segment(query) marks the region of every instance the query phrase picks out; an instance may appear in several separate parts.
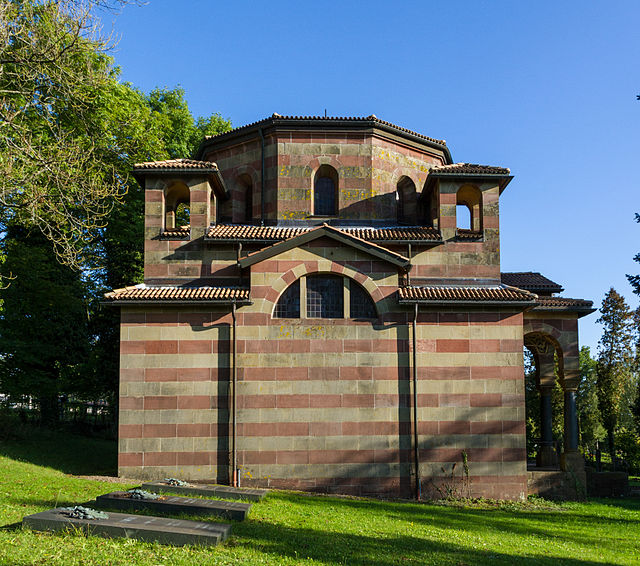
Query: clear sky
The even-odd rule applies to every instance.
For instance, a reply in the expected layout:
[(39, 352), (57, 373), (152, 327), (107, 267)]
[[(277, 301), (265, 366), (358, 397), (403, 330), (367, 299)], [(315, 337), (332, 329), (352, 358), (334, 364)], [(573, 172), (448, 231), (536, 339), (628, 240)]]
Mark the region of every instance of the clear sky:
[[(348, 1), (339, 2), (150, 0), (145, 6), (127, 6), (112, 22), (120, 43), (113, 53), (125, 79), (147, 92), (157, 86), (182, 86), (194, 115), (220, 114), (238, 127), (273, 114), (349, 116), (375, 116), (432, 137), (447, 140), (454, 160), (509, 167), (515, 177), (501, 198), (502, 271), (539, 271), (565, 287), (564, 296), (592, 299), (599, 306), (606, 291), (613, 285), (634, 308), (638, 303), (624, 275), (640, 271), (631, 258), (640, 251), (640, 224), (634, 223), (634, 212), (640, 212), (638, 130), (640, 115), (640, 31), (640, 4), (637, 0), (600, 2), (566, 0), (537, 2), (460, 0), (408, 2)], [(581, 320), (581, 343), (596, 348), (600, 333), (595, 313)], [(103, 20), (107, 28), (112, 24), (110, 15)]]

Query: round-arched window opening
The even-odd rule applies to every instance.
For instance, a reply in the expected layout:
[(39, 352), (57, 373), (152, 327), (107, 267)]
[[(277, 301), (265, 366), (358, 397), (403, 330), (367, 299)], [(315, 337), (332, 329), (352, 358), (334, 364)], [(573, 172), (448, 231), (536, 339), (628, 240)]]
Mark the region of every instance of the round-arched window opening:
[(337, 171), (332, 167), (328, 165), (322, 165), (316, 173), (314, 181), (313, 215), (317, 216), (333, 216), (337, 215), (338, 210), (338, 178)]
[(190, 225), (190, 210), (189, 203), (180, 203), (177, 207), (175, 213), (175, 224), (177, 228)]

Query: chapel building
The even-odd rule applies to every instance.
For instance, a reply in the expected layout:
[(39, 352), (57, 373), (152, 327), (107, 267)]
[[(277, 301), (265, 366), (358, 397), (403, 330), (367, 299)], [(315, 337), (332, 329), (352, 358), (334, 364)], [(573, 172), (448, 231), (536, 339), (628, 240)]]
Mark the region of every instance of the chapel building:
[[(106, 301), (121, 308), (121, 356), (119, 422), (119, 474), (142, 479), (176, 478), (255, 486), (367, 495), (436, 497), (454, 484), (472, 497), (521, 499), (528, 495), (523, 346), (534, 354), (541, 412), (538, 468), (561, 469), (580, 479), (585, 469), (579, 452), (575, 394), (578, 383), (578, 318), (593, 311), (591, 301), (558, 297), (562, 287), (538, 273), (500, 273), (499, 203), (512, 177), (507, 168), (454, 162), (447, 144), (370, 116), (363, 118), (291, 117), (276, 115), (204, 140), (194, 158), (136, 164), (134, 174), (145, 189), (144, 283), (107, 293)], [(553, 442), (551, 427), (551, 391), (557, 380), (564, 390), (565, 439), (560, 449)]]

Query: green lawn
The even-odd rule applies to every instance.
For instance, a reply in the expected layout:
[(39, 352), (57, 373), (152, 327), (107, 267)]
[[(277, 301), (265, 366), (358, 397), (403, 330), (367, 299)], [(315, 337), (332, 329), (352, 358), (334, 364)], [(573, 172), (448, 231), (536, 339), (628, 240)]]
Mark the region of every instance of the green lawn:
[(234, 536), (217, 548), (171, 547), (125, 540), (110, 540), (73, 533), (58, 535), (36, 533), (17, 525), (24, 515), (59, 506), (85, 502), (98, 495), (123, 487), (115, 484), (83, 479), (73, 476), (112, 473), (115, 465), (115, 443), (65, 435), (50, 434), (47, 439), (0, 441), (0, 564), (21, 565), (31, 564), (80, 565), (146, 565), (333, 564), (364, 565), (447, 564), (454, 565), (499, 564), (572, 565), (640, 563), (640, 498), (621, 500), (602, 500), (558, 505), (542, 502), (519, 504), (456, 506), (300, 495), (292, 492), (273, 492), (263, 502), (254, 505), (248, 522), (234, 524)]

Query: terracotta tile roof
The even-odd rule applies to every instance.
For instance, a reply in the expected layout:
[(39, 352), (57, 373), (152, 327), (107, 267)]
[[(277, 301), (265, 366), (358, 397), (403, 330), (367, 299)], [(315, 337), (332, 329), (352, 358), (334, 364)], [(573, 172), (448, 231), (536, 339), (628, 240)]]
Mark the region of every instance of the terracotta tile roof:
[[(209, 228), (206, 239), (222, 241), (248, 241), (271, 242), (283, 241), (310, 231), (317, 227), (296, 227), (260, 226), (230, 225), (221, 224)], [(394, 227), (333, 227), (341, 231), (366, 241), (388, 242), (395, 241), (408, 241), (441, 242), (441, 235), (435, 228), (420, 227), (392, 226)]]
[(559, 297), (539, 297), (538, 301), (539, 305), (534, 310), (576, 310), (580, 311), (587, 310), (591, 312), (596, 311), (593, 307), (593, 302), (588, 300)]
[(534, 305), (537, 299), (537, 295), (518, 289), (502, 285), (497, 286), (476, 287), (464, 286), (416, 286), (400, 287), (398, 293), (400, 302), (428, 302), (441, 303), (445, 302), (458, 303), (484, 303), (488, 302), (511, 303), (528, 303)]
[(562, 286), (544, 276), (538, 272), (506, 272), (501, 274), (501, 282), (508, 285), (535, 292), (554, 293), (558, 293), (564, 290)]
[(430, 169), (429, 175), (510, 175), (510, 169), (501, 167), (466, 163), (457, 163), (447, 165), (437, 166)]
[(144, 285), (137, 285), (114, 290), (105, 294), (105, 299), (111, 302), (123, 302), (174, 301), (178, 302), (187, 301), (228, 303), (235, 302), (249, 302), (249, 289), (244, 288), (224, 287), (178, 287), (174, 286), (168, 287), (148, 287)]
[(208, 161), (204, 161), (189, 159), (170, 159), (172, 160), (167, 160), (139, 163), (135, 164), (133, 170), (138, 171), (173, 170), (207, 172), (214, 172), (219, 170), (215, 163)]
[(274, 113), (272, 116), (231, 130), (227, 132), (213, 136), (206, 136), (205, 140), (217, 139), (227, 135), (249, 129), (272, 122), (282, 121), (283, 122), (351, 122), (355, 123), (360, 122), (377, 124), (389, 127), (396, 130), (446, 147), (446, 141), (430, 137), (408, 129), (380, 119), (374, 115), (370, 115), (366, 117), (337, 117), (315, 116), (290, 116)]
[(483, 238), (483, 231), (477, 231), (466, 229), (462, 229), (458, 228), (456, 231), (456, 237), (461, 240), (475, 241)]
[(187, 226), (182, 226), (178, 228), (164, 230), (160, 235), (160, 239), (182, 239), (190, 237), (190, 225), (185, 225)]

